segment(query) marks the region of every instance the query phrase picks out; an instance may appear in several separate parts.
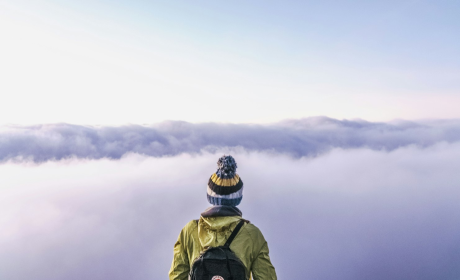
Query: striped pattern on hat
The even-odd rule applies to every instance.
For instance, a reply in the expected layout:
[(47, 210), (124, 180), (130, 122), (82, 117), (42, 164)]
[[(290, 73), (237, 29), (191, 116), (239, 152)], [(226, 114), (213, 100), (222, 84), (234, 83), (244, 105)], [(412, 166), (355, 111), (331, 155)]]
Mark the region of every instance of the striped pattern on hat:
[(236, 206), (240, 203), (242, 199), (243, 187), (243, 182), (239, 176), (236, 172), (237, 165), (232, 156), (224, 156), (219, 159), (218, 164), (218, 169), (210, 178), (208, 182), (207, 194), (207, 198), (210, 203), (214, 205), (221, 205)]

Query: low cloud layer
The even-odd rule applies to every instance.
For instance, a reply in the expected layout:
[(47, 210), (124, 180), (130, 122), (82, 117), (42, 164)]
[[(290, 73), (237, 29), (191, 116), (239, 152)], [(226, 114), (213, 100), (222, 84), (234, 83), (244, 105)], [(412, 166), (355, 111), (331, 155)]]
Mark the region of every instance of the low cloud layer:
[(387, 123), (373, 123), (360, 120), (352, 121), (343, 121), (322, 117), (297, 120), (290, 120), (268, 125), (230, 124), (207, 123), (197, 124), (171, 121), (149, 126), (129, 125), (118, 127), (93, 127), (64, 124), (39, 125), (26, 127), (6, 126), (0, 128), (0, 161), (4, 162), (10, 160), (43, 162), (49, 160), (58, 160), (69, 158), (99, 159), (103, 158), (118, 159), (129, 153), (136, 153), (153, 157), (174, 156), (183, 153), (198, 154), (204, 151), (211, 152), (224, 149), (228, 151), (242, 149), (248, 151), (261, 152), (284, 153), (295, 157), (316, 156), (336, 148), (365, 148), (388, 151), (412, 145), (426, 147), (442, 142), (452, 143), (460, 141), (460, 120), (415, 122), (399, 121)]
[[(392, 279), (419, 280), (460, 278), (460, 203), (460, 171), (460, 143), (449, 143), (446, 138), (455, 136), (455, 124), (435, 129), (419, 125), (409, 128), (429, 136), (423, 138), (411, 136), (401, 127), (390, 130), (391, 125), (383, 124), (381, 137), (377, 137), (377, 128), (350, 128), (341, 122), (327, 133), (316, 127), (312, 129), (294, 124), (283, 124), (283, 128), (243, 126), (249, 131), (287, 131), (293, 135), (329, 135), (335, 139), (348, 135), (352, 139), (389, 139), (396, 139), (388, 151), (369, 148), (333, 148), (315, 157), (296, 157), (286, 154), (242, 150), (234, 154), (239, 166), (238, 171), (246, 184), (241, 208), (244, 217), (260, 228), (268, 241), (272, 260), (277, 270), (279, 279), (306, 279), (343, 280)], [(172, 258), (172, 248), (181, 228), (191, 219), (196, 219), (206, 207), (206, 184), (223, 149), (214, 153), (186, 154), (159, 158), (131, 153), (116, 161), (107, 159), (96, 160), (78, 159), (21, 164), (9, 162), (0, 165), (0, 279), (30, 280), (127, 279), (166, 279)], [(204, 129), (207, 125), (173, 124), (167, 128), (145, 129), (164, 136), (167, 129), (171, 136), (174, 125), (190, 127), (185, 134), (175, 134), (176, 139), (190, 139), (197, 127)], [(240, 126), (208, 125), (237, 134)], [(432, 144), (436, 139), (444, 139), (442, 143)], [(405, 140), (405, 147), (395, 148)], [(362, 129), (361, 136), (352, 136)], [(277, 143), (272, 139), (265, 139), (269, 143)], [(201, 134), (195, 139), (205, 139)]]

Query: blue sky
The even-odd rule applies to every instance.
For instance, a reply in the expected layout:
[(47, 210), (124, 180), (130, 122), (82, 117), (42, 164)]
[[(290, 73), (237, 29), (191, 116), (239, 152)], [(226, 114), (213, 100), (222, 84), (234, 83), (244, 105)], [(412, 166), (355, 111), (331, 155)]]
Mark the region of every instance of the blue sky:
[(302, 1), (203, 1), (199, 3), (183, 1), (3, 1), (1, 5), (3, 43), (1, 49), (3, 63), (0, 70), (5, 81), (0, 88), (9, 103), (1, 115), (2, 123), (20, 124), (66, 122), (81, 124), (102, 124), (149, 123), (167, 120), (182, 120), (194, 122), (272, 122), (288, 118), (299, 118), (322, 115), (337, 118), (359, 118), (375, 121), (398, 119), (458, 118), (460, 114), (454, 104), (460, 101), (460, 59), (457, 51), (460, 47), (458, 14), (460, 6), (456, 1), (328, 1), (319, 3)]

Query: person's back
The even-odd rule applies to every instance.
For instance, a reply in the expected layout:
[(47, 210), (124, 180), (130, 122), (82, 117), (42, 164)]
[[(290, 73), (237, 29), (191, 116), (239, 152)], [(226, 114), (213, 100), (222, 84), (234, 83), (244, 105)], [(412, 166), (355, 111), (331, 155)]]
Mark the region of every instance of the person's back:
[[(208, 185), (208, 201), (214, 205), (201, 214), (200, 219), (189, 222), (182, 230), (174, 247), (174, 256), (171, 268), (169, 274), (170, 280), (183, 280), (188, 279), (189, 273), (194, 261), (198, 258), (203, 251), (211, 247), (223, 246), (236, 226), (242, 218), (242, 213), (236, 206), (241, 202), (243, 186), (242, 181), (236, 173), (236, 164), (231, 156), (224, 157), (220, 158), (218, 164), (219, 168), (217, 172), (211, 176)], [(254, 280), (277, 279), (275, 270), (270, 260), (269, 255), (268, 245), (259, 229), (248, 221), (246, 221), (229, 247), (241, 261), (246, 269), (247, 280), (252, 275)]]

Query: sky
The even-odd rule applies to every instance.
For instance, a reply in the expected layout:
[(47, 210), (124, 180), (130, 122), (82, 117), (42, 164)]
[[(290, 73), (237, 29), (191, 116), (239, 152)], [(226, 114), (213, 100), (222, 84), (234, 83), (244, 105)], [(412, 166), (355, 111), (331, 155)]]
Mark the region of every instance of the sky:
[(0, 0), (0, 279), (12, 280), (135, 279), (166, 279), (173, 255), (173, 246), (182, 227), (210, 206), (205, 197), (208, 178), (216, 171), (218, 158), (227, 153), (235, 157), (245, 187), (241, 206), (243, 216), (260, 229), (268, 242), (271, 259), (280, 279), (361, 280), (455, 280), (460, 279), (460, 186), (460, 54), (460, 36), (460, 1), (197, 1)]
[(187, 1), (58, 1), (1, 0), (0, 5), (0, 58), (2, 62), (0, 66), (2, 105), (0, 112), (0, 124), (37, 124), (62, 122), (86, 125), (150, 124), (170, 120), (182, 120), (193, 122), (270, 123), (285, 119), (324, 116), (339, 119), (364, 119), (369, 121), (412, 120), (439, 118), (459, 118), (460, 86), (460, 39), (457, 35), (460, 26), (458, 1), (298, 1), (202, 1), (198, 3)]

